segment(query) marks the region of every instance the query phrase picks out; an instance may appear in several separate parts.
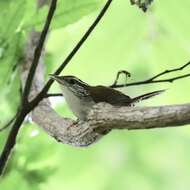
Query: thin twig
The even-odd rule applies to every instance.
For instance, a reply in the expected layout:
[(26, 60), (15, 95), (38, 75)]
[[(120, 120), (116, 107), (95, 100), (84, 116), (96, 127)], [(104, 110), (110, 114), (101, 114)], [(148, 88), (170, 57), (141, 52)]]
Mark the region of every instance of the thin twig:
[(185, 68), (190, 65), (190, 61), (188, 62), (182, 66), (181, 67), (169, 70), (167, 70), (158, 74), (155, 76), (149, 79), (149, 81), (152, 81), (157, 78), (166, 74), (174, 72), (183, 70)]
[(32, 62), (31, 67), (29, 71), (29, 73), (27, 77), (24, 89), (23, 96), (23, 103), (28, 102), (28, 97), (32, 84), (33, 79), (35, 74), (36, 69), (38, 65), (41, 54), (44, 44), (49, 28), (50, 25), (56, 8), (57, 0), (52, 0), (48, 14), (45, 24), (40, 36), (39, 42), (35, 50), (34, 54), (34, 58)]
[(8, 128), (13, 122), (16, 118), (17, 114), (13, 116), (13, 118), (8, 121), (4, 126), (0, 128), (0, 132), (1, 132)]
[[(107, 0), (107, 1), (103, 8), (100, 12), (96, 19), (95, 20), (83, 36), (73, 49), (66, 58), (56, 71), (55, 70), (54, 75), (59, 75), (65, 67), (71, 60), (75, 55), (84, 43), (88, 38), (92, 32), (98, 24), (105, 14), (112, 2), (112, 0)], [(47, 93), (52, 84), (53, 84), (54, 80), (50, 79), (46, 84), (42, 90), (31, 102), (32, 107), (34, 108), (44, 97)]]
[(47, 94), (46, 94), (44, 98), (55, 97), (63, 97), (63, 94), (59, 93), (49, 93)]
[(185, 68), (190, 65), (190, 60), (189, 62), (178, 68), (173, 69), (169, 70), (167, 70), (156, 75), (146, 80), (130, 83), (122, 84), (118, 84), (114, 82), (110, 87), (113, 88), (120, 88), (130, 86), (143, 85), (147, 84), (160, 83), (164, 83), (168, 82), (171, 83), (177, 80), (188, 77), (190, 76), (190, 74), (181, 75), (179, 76), (173, 77), (166, 79), (154, 80), (156, 79), (167, 74), (172, 73), (174, 72), (183, 70)]
[(21, 109), (16, 118), (12, 128), (10, 132), (5, 145), (1, 154), (0, 159), (0, 175), (2, 175), (7, 162), (9, 156), (16, 142), (16, 138), (20, 128), (26, 116), (31, 110), (32, 109), (28, 103), (28, 96), (30, 92), (31, 87), (34, 76), (39, 60), (42, 50), (47, 33), (52, 19), (55, 11), (56, 7), (57, 0), (52, 0), (43, 30), (40, 37), (37, 47), (34, 54), (34, 58), (30, 69), (29, 72), (25, 86), (24, 91), (23, 97), (23, 101), (21, 101)]
[(128, 71), (124, 70), (122, 70), (118, 72), (115, 80), (113, 84), (111, 85), (113, 86), (117, 85), (119, 78), (121, 74), (124, 74), (126, 79), (129, 77), (131, 77), (131, 75)]

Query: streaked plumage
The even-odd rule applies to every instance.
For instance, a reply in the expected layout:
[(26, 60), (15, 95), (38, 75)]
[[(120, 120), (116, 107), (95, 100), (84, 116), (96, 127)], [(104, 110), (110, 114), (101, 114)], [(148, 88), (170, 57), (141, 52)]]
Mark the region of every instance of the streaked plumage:
[(105, 102), (115, 106), (130, 106), (140, 101), (145, 100), (161, 93), (165, 90), (161, 90), (152, 92), (138, 96), (134, 98), (131, 98), (121, 92), (111, 88), (103, 86), (91, 86), (74, 76), (59, 76), (51, 75), (51, 78), (55, 80), (59, 83), (66, 101), (70, 108), (76, 116), (80, 119), (85, 120), (86, 117), (93, 105), (97, 104), (95, 103)]

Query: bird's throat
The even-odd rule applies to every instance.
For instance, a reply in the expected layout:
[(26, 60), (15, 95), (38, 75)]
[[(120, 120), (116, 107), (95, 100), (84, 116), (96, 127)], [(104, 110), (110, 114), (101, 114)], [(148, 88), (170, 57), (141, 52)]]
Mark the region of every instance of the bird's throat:
[(90, 110), (95, 103), (96, 102), (93, 102), (91, 98), (79, 96), (68, 88), (68, 87), (60, 85), (62, 90), (62, 92), (67, 103), (69, 107), (76, 117), (82, 120), (85, 120)]

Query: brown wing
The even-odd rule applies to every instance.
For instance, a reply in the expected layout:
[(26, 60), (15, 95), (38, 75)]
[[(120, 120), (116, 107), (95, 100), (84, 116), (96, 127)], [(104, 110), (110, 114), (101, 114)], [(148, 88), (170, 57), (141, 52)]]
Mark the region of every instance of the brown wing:
[(132, 101), (132, 99), (128, 96), (118, 91), (108, 87), (102, 86), (96, 86), (94, 87), (88, 87), (92, 89), (90, 89), (91, 95), (93, 99), (96, 103), (102, 102), (106, 102), (113, 105), (118, 106), (125, 106), (123, 105), (129, 106)]

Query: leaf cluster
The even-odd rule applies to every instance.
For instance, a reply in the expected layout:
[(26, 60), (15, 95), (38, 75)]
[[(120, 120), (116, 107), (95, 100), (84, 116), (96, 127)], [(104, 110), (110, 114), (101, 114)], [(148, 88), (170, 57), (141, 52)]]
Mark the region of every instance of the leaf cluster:
[[(0, 6), (1, 10), (0, 15), (0, 92), (0, 96), (2, 104), (0, 110), (0, 114), (2, 114), (0, 121), (0, 125), (4, 125), (3, 124), (8, 116), (9, 117), (15, 113), (19, 103), (20, 99), (20, 79), (18, 65), (22, 62), (24, 49), (26, 42), (28, 34), (33, 29), (41, 31), (42, 27), (48, 11), (48, 4), (40, 8), (37, 8), (37, 4), (35, 1), (25, 0), (18, 0), (16, 1), (8, 0), (6, 1), (0, 1)], [(101, 4), (103, 0), (85, 0), (81, 1), (75, 0), (72, 1), (68, 0), (60, 0), (58, 3), (54, 21), (52, 22), (51, 30), (60, 28), (65, 27), (76, 22), (86, 15), (97, 9)]]

